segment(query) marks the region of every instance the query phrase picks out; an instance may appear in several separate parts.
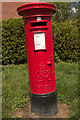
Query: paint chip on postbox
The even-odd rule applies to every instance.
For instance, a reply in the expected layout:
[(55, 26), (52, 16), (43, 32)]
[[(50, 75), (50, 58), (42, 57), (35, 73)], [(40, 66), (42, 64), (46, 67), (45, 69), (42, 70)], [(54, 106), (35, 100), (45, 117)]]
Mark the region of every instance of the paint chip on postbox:
[(43, 32), (39, 32), (41, 33), (34, 33), (34, 38), (35, 50), (42, 50), (46, 49), (45, 38), (45, 33)]

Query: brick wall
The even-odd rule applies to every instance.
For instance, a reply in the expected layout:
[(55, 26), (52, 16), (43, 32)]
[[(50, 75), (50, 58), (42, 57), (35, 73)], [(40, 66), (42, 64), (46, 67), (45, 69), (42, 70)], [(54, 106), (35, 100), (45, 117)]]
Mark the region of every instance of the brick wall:
[(15, 18), (15, 17), (19, 18), (22, 17), (18, 15), (17, 11), (17, 7), (21, 6), (22, 5), (27, 3), (23, 2), (2, 2), (2, 19), (4, 19)]

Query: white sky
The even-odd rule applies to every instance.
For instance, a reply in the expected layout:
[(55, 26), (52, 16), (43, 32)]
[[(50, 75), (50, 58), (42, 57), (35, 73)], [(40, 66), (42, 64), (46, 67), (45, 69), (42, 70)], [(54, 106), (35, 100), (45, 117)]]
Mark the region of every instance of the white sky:
[(71, 9), (75, 12), (73, 13), (76, 13), (76, 9), (74, 8)]

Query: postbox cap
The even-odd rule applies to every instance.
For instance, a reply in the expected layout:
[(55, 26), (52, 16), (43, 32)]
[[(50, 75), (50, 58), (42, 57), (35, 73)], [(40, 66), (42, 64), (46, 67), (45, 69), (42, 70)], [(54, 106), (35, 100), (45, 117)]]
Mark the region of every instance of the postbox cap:
[[(35, 9), (36, 11), (37, 12), (38, 9), (40, 11), (41, 10), (44, 12), (45, 11), (49, 13), (52, 14), (56, 12), (56, 5), (50, 3), (40, 2), (35, 2), (33, 3), (28, 3), (21, 6), (17, 8), (17, 11), (20, 16), (24, 16), (24, 15), (26, 11), (26, 15), (27, 14), (31, 13), (32, 10), (32, 13)], [(36, 10), (36, 9), (37, 9), (37, 10)], [(43, 11), (43, 10), (44, 10), (44, 11)]]

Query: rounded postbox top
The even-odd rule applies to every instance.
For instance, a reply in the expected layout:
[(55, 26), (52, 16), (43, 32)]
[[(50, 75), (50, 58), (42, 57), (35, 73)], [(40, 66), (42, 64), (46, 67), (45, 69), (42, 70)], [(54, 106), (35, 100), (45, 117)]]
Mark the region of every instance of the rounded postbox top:
[(34, 3), (28, 3), (21, 6), (17, 8), (17, 11), (20, 16), (31, 15), (32, 14), (36, 14), (43, 13), (52, 14), (56, 12), (56, 6), (53, 4), (41, 2), (36, 2)]

